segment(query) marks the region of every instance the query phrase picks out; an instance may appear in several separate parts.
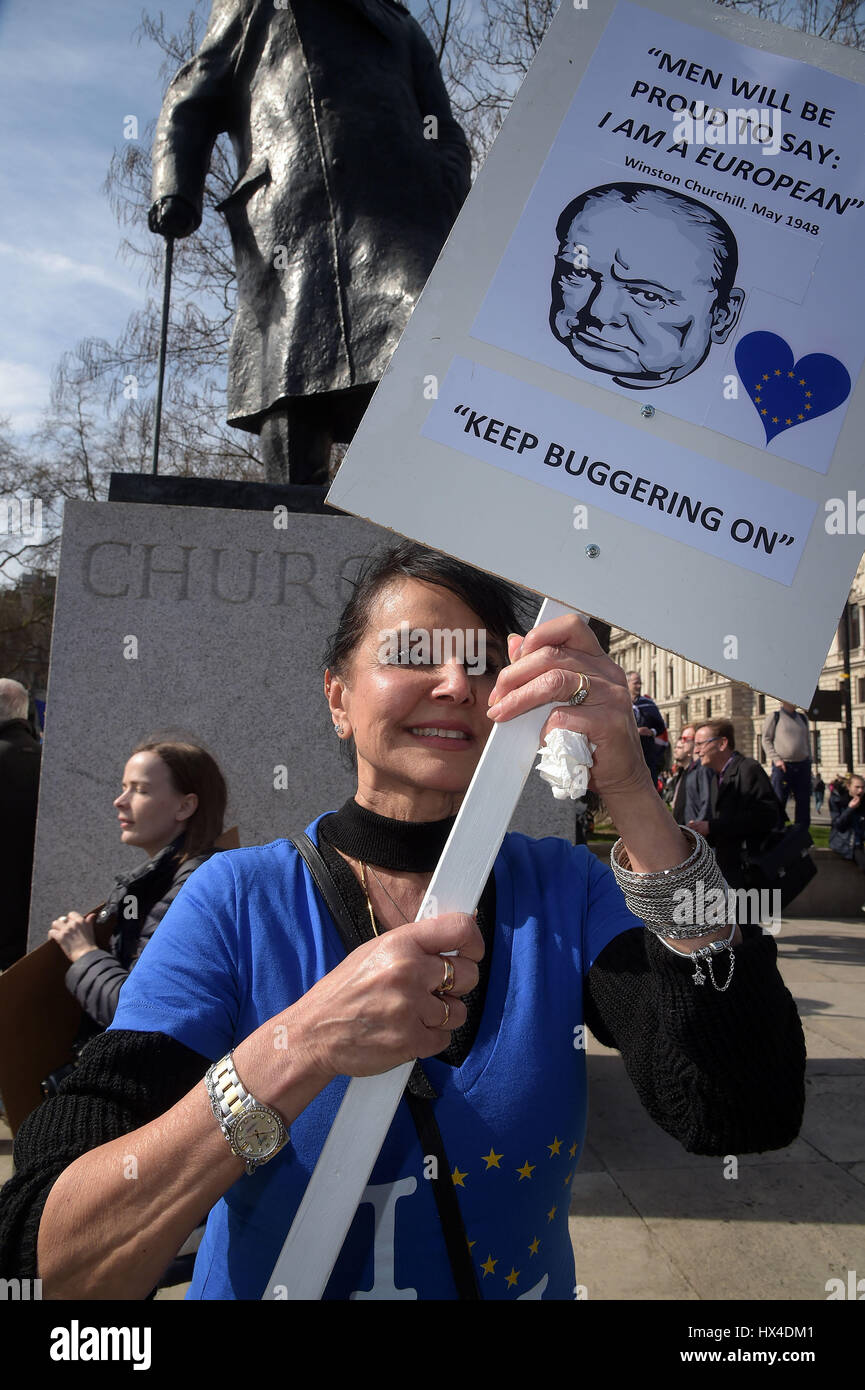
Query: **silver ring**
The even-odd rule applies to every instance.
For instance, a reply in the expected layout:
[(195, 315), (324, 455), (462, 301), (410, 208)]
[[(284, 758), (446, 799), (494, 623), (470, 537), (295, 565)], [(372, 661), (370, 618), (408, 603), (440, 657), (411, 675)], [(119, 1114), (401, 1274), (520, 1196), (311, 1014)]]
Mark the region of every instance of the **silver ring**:
[(579, 684), (577, 689), (567, 701), (568, 705), (579, 706), (586, 700), (590, 691), (590, 683), (589, 679), (583, 672), (578, 673), (579, 679)]

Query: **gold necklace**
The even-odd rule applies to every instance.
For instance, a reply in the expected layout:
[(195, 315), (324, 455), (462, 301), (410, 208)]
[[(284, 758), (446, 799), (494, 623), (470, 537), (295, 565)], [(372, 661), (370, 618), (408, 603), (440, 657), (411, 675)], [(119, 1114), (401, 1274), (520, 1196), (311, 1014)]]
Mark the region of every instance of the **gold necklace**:
[(365, 870), (365, 866), (362, 861), (358, 861), (360, 865), (361, 879), (362, 884), (366, 898), (369, 916), (373, 931), (377, 938), (380, 934), (376, 922), (367, 886)]
[(386, 886), (371, 864), (368, 868), (392, 904), (400, 914), (403, 920), (403, 923), (407, 923), (408, 919), (406, 917), (403, 909), (396, 901), (390, 893)]

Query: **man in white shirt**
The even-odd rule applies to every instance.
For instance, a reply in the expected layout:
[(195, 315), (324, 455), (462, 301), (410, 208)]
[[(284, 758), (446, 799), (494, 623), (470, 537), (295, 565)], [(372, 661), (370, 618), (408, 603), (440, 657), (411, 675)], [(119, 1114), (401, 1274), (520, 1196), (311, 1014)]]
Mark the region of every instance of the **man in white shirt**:
[(808, 827), (810, 823), (811, 766), (809, 729), (807, 715), (798, 711), (792, 703), (782, 700), (780, 709), (766, 716), (762, 732), (763, 748), (772, 765), (771, 783), (783, 807), (792, 795), (795, 800), (795, 823)]

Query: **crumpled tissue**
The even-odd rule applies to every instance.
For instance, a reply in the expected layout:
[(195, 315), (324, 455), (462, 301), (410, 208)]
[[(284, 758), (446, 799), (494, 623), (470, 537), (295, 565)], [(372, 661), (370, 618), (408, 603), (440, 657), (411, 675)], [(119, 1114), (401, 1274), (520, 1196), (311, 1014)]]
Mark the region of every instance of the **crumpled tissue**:
[(592, 754), (597, 748), (584, 734), (570, 729), (555, 728), (546, 736), (543, 747), (539, 751), (540, 761), (536, 769), (542, 779), (551, 785), (554, 797), (558, 800), (572, 799), (577, 800), (585, 795), (593, 761)]

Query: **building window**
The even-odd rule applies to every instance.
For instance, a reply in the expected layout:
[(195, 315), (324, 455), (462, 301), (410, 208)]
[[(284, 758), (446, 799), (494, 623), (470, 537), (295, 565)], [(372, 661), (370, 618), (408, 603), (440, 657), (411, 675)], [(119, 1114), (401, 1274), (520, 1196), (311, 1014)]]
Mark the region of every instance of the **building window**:
[(753, 755), (755, 759), (761, 762), (765, 762), (766, 758), (765, 752), (763, 748), (761, 735), (759, 731), (754, 731), (754, 751)]
[(853, 649), (859, 648), (861, 644), (860, 635), (860, 610), (858, 606), (851, 604), (848, 609), (849, 617), (850, 643), (850, 648)]
[(667, 698), (672, 698), (674, 694), (674, 665), (671, 661), (667, 667), (667, 688), (666, 692)]
[(757, 713), (761, 715), (765, 715), (765, 694), (760, 693), (757, 697)]
[(711, 718), (712, 714), (712, 699), (709, 697), (707, 697), (705, 702), (706, 708), (706, 719)]
[(860, 764), (865, 762), (865, 727), (860, 727), (856, 730), (857, 742), (857, 760)]
[(857, 677), (857, 703), (865, 703), (865, 677)]
[(812, 757), (815, 764), (819, 764), (822, 760), (821, 733), (819, 730), (812, 730), (811, 734), (812, 748)]

